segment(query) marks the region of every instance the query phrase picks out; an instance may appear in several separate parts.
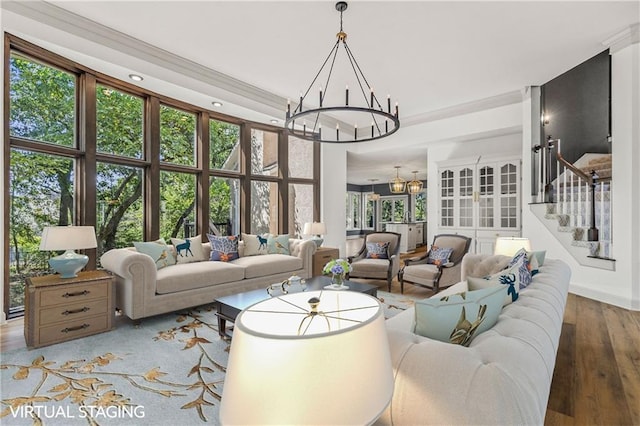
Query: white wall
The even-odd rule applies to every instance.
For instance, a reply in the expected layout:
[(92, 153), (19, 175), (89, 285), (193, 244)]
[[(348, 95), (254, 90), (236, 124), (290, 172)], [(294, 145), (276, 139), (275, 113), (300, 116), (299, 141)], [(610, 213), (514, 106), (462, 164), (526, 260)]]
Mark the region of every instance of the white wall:
[(321, 219), (325, 224), (327, 228), (327, 233), (324, 237), (324, 246), (339, 248), (341, 257), (346, 257), (346, 219), (345, 196), (347, 181), (347, 175), (346, 171), (347, 167), (347, 151), (343, 145), (335, 144), (323, 144), (321, 148)]
[[(572, 269), (570, 292), (629, 309), (640, 310), (640, 176), (638, 168), (640, 164), (640, 107), (640, 46), (637, 42), (612, 54), (612, 136), (613, 168), (612, 191), (613, 256), (616, 260), (616, 271), (607, 271), (578, 264), (574, 259), (534, 215), (527, 208), (527, 196), (523, 200), (523, 235), (530, 238), (532, 246), (537, 249), (547, 249), (547, 257), (564, 259)], [(523, 104), (523, 170), (530, 170), (531, 128), (532, 121), (537, 119), (535, 104), (536, 100), (527, 99)], [(530, 188), (531, 175), (523, 172), (523, 188)]]

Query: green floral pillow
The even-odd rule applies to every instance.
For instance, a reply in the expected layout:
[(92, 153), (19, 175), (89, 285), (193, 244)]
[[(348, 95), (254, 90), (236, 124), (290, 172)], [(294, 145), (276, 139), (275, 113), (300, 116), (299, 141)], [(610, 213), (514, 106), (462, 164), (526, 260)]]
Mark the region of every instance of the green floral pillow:
[(494, 326), (502, 309), (507, 289), (505, 285), (446, 296), (440, 299), (434, 298), (416, 301), (415, 306), (415, 320), (414, 333), (426, 337), (445, 342), (467, 346), (472, 342), (473, 338)]
[(145, 254), (151, 257), (155, 263), (157, 270), (176, 264), (176, 260), (170, 247), (165, 243), (164, 238), (153, 242), (134, 242), (134, 246), (138, 252)]

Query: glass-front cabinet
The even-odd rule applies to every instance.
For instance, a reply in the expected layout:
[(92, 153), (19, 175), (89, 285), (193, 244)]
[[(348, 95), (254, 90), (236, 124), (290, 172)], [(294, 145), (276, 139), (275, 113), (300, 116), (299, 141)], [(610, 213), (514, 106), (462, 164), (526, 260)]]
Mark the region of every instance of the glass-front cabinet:
[(520, 179), (521, 160), (517, 157), (494, 157), (479, 159), (475, 158), (447, 161), (438, 163), (439, 198), (438, 203), (439, 220), (438, 221), (439, 233), (457, 233), (473, 238), (470, 252), (493, 254), (496, 236), (519, 236), (521, 232)]

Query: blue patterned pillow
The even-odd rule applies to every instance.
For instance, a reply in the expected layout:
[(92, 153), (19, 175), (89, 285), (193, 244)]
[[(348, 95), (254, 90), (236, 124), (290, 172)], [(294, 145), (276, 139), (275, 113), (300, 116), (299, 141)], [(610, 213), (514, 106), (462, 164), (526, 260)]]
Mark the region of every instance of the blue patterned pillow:
[(520, 249), (514, 256), (507, 267), (510, 268), (515, 265), (518, 265), (517, 272), (520, 285), (520, 289), (527, 287), (532, 281), (532, 275), (530, 271), (530, 267), (527, 258), (527, 253), (525, 249)]
[(388, 259), (388, 252), (389, 242), (369, 242), (371, 243), (366, 243), (366, 247), (367, 251), (366, 258), (377, 259)]
[(519, 296), (520, 287), (519, 278), (519, 264), (516, 264), (511, 267), (492, 275), (481, 278), (467, 277), (467, 281), (469, 290), (476, 290), (503, 285), (507, 285), (507, 293), (503, 305), (507, 305), (517, 300)]
[(289, 234), (275, 235), (269, 234), (267, 238), (267, 254), (281, 254), (290, 255), (289, 242)]
[(210, 258), (211, 261), (219, 261), (228, 262), (239, 258), (238, 249), (238, 236), (218, 236), (207, 234), (209, 240), (212, 248)]
[(441, 248), (434, 245), (429, 252), (427, 259), (427, 263), (432, 264), (438, 265), (443, 265), (449, 262), (449, 258), (453, 252), (453, 248)]
[(176, 260), (169, 246), (168, 247), (163, 239), (151, 242), (134, 242), (134, 246), (138, 252), (145, 254), (151, 257), (155, 263), (157, 270), (176, 264)]

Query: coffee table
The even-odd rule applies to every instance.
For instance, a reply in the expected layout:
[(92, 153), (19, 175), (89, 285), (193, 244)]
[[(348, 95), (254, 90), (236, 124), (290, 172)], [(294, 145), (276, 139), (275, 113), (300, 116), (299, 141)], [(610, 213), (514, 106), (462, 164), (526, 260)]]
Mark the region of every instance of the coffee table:
[[(217, 298), (214, 302), (218, 325), (218, 329), (220, 337), (226, 340), (230, 340), (231, 336), (226, 333), (226, 321), (234, 322), (237, 317), (242, 310), (256, 303), (264, 300), (270, 297), (265, 287), (264, 289), (259, 289)], [(325, 290), (328, 291), (354, 291), (371, 295), (377, 297), (377, 287), (369, 284), (345, 280), (344, 285), (348, 286), (349, 290)], [(331, 279), (326, 276), (317, 276), (306, 280), (306, 291), (323, 290), (325, 286), (331, 284)]]

